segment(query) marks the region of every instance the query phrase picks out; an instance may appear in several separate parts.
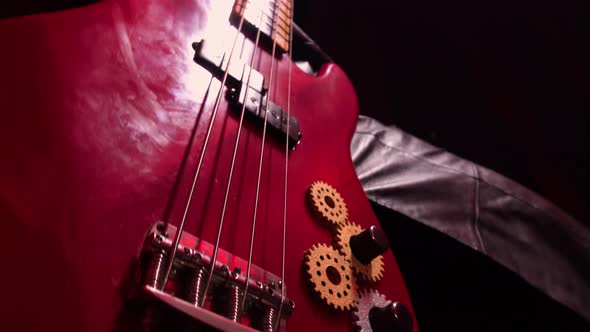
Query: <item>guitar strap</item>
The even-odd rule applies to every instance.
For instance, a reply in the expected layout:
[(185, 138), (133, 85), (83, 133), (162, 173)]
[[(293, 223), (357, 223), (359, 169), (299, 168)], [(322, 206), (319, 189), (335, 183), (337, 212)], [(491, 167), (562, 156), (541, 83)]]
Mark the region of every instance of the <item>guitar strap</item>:
[(352, 141), (351, 150), (357, 173), (370, 200), (444, 233), (458, 241), (490, 257), (554, 299), (590, 320), (590, 280), (587, 274), (590, 269), (590, 231), (578, 221), (547, 200), (517, 183), (491, 170), (458, 157), (446, 151), (418, 139), (393, 126), (385, 126), (373, 119), (361, 115)]

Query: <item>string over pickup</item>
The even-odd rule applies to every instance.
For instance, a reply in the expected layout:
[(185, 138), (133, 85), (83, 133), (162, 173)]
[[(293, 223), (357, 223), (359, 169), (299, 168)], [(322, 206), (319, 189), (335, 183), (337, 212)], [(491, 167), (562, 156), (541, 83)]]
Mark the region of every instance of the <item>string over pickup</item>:
[(226, 85), (229, 89), (227, 96), (228, 100), (233, 104), (235, 110), (240, 111), (244, 105), (247, 112), (248, 118), (260, 124), (264, 124), (265, 112), (269, 112), (266, 120), (269, 132), (282, 141), (286, 135), (289, 145), (293, 149), (300, 141), (302, 137), (299, 121), (267, 98), (267, 91), (264, 87), (264, 76), (246, 64), (236, 59), (229, 60), (226, 53), (218, 52), (207, 46), (207, 42), (203, 40), (192, 44), (195, 51), (194, 61), (202, 66), (218, 79), (222, 79), (227, 70)]

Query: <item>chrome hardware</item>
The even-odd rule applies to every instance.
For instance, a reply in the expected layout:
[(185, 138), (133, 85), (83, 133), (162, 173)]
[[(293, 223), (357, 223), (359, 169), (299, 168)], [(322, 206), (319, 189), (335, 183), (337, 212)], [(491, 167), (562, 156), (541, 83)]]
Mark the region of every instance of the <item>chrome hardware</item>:
[(203, 302), (204, 291), (205, 287), (205, 277), (207, 276), (207, 272), (205, 267), (197, 267), (195, 271), (192, 273), (191, 278), (189, 282), (189, 289), (188, 296), (187, 300), (196, 306), (200, 306)]
[(167, 261), (167, 256), (164, 250), (155, 250), (149, 255), (149, 259), (147, 269), (145, 276), (145, 285), (155, 288), (159, 288), (162, 286), (163, 276)]
[(265, 332), (271, 332), (275, 331), (277, 315), (277, 309), (274, 308), (269, 306), (270, 307), (267, 307), (264, 313), (262, 325), (262, 331)]
[[(228, 100), (233, 104), (235, 109), (240, 110), (244, 106), (248, 116), (251, 120), (264, 123), (265, 115), (264, 111), (267, 110), (270, 114), (265, 118), (268, 125), (269, 131), (282, 140), (285, 136), (288, 138), (290, 147), (293, 148), (299, 143), (302, 137), (299, 122), (293, 115), (289, 114), (280, 107), (267, 98), (267, 92), (264, 86), (264, 76), (259, 72), (253, 69), (248, 65), (237, 60), (232, 60), (228, 69), (226, 54), (213, 49), (204, 40), (192, 44), (195, 51), (194, 61), (201, 65), (219, 79), (223, 76), (226, 69), (228, 73), (226, 83), (229, 89), (227, 95)], [(289, 122), (289, 129), (287, 132), (287, 119)]]
[(241, 318), (241, 306), (242, 292), (239, 287), (239, 286), (235, 284), (231, 284), (228, 289), (227, 313), (226, 314), (228, 318), (235, 322), (239, 322)]
[[(244, 327), (243, 331), (252, 330), (238, 323), (243, 315), (250, 317), (249, 321), (264, 322), (267, 310), (275, 311), (268, 314), (275, 320), (279, 319), (284, 320), (294, 312), (294, 303), (286, 297), (282, 298), (280, 289), (285, 286), (277, 276), (255, 265), (251, 265), (251, 274), (249, 279), (241, 273), (247, 266), (247, 261), (220, 248), (214, 269), (210, 272), (213, 245), (184, 232), (183, 233), (174, 258), (170, 281), (167, 285), (162, 285), (164, 270), (167, 264), (177, 229), (173, 226), (156, 223), (150, 229), (144, 241), (141, 257), (144, 264), (144, 284), (146, 292), (156, 299), (198, 320), (225, 331), (225, 327), (235, 329), (238, 325)], [(223, 300), (222, 316), (212, 311), (212, 303)], [(208, 295), (204, 293), (208, 273), (213, 273), (212, 282)], [(247, 279), (249, 284), (246, 299), (243, 299)], [(277, 315), (282, 302), (282, 315)], [(179, 298), (176, 294), (184, 294), (183, 298)]]

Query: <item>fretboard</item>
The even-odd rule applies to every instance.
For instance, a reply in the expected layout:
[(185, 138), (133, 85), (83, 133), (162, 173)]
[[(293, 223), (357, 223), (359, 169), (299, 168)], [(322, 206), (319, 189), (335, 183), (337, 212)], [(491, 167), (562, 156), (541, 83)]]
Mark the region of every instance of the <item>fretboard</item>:
[(284, 53), (289, 51), (290, 32), (292, 17), (292, 0), (236, 0), (233, 11), (233, 13), (239, 20), (243, 16), (246, 23), (256, 29), (259, 29), (262, 34), (270, 38), (272, 42), (276, 43), (277, 48)]

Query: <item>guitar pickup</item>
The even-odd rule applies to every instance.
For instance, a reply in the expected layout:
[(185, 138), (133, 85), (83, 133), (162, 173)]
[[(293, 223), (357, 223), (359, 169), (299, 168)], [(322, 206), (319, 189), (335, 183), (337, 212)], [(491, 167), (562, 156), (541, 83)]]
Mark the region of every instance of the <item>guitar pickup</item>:
[(289, 121), (288, 135), (290, 148), (293, 149), (299, 143), (302, 136), (299, 129), (300, 127), (297, 119), (286, 112), (279, 106), (268, 100), (266, 94), (258, 92), (254, 88), (250, 87), (246, 98), (245, 92), (247, 88), (245, 81), (239, 90), (231, 89), (228, 94), (228, 98), (232, 103), (236, 110), (241, 110), (244, 104), (247, 112), (248, 118), (263, 124), (265, 117), (265, 112), (269, 112), (266, 117), (267, 127), (270, 133), (282, 139), (287, 131), (287, 121)]
[[(263, 75), (246, 64), (236, 59), (232, 60), (228, 67), (228, 63), (227, 54), (215, 52), (212, 48), (208, 47), (206, 42), (204, 40), (192, 44), (195, 51), (194, 61), (205, 68), (215, 77), (221, 80), (227, 70), (226, 86), (230, 88), (227, 97), (230, 101), (236, 110), (240, 111), (244, 105), (248, 115), (248, 118), (260, 124), (264, 123), (265, 115), (265, 111), (269, 113), (266, 117), (267, 127), (270, 133), (282, 140), (285, 136), (288, 138), (289, 146), (293, 149), (300, 141), (302, 137), (299, 122), (295, 117), (289, 114), (280, 107), (267, 99), (267, 91), (264, 87), (264, 79)], [(287, 121), (289, 125), (287, 131)]]

